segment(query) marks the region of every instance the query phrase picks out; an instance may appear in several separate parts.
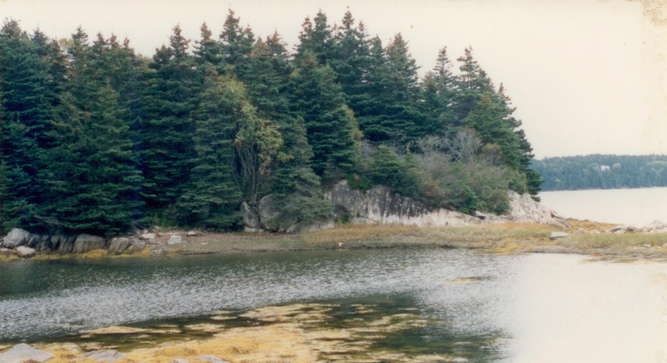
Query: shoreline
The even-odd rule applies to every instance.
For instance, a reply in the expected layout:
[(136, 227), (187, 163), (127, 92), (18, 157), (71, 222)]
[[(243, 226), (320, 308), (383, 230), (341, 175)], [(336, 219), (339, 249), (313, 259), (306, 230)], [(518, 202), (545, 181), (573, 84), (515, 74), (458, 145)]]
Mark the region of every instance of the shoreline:
[[(488, 224), (458, 227), (424, 227), (393, 225), (344, 225), (322, 231), (293, 234), (261, 233), (214, 233), (198, 232), (194, 235), (185, 237), (188, 232), (176, 230), (155, 230), (156, 240), (143, 250), (127, 254), (115, 254), (107, 250), (94, 250), (80, 254), (39, 253), (30, 260), (121, 258), (221, 254), (312, 251), (318, 250), (410, 248), (453, 248), (474, 249), (484, 253), (501, 254), (546, 253), (578, 254), (607, 259), (636, 259), (667, 260), (667, 233), (625, 231), (621, 233), (608, 231), (618, 225), (605, 223), (567, 219), (568, 228), (532, 223), (512, 223)], [(0, 255), (0, 263), (25, 260), (15, 255)], [(183, 236), (183, 242), (171, 245), (166, 242), (174, 235)], [(566, 232), (565, 237), (551, 238), (551, 232)]]

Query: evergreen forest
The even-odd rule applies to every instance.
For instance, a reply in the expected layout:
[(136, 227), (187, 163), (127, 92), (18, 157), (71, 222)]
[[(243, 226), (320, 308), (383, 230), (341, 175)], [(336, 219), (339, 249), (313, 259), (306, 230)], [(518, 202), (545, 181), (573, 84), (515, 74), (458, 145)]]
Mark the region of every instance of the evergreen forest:
[(471, 47), (452, 59), (446, 47), (434, 52), (436, 66), (422, 77), (405, 39), (398, 33), (385, 44), (348, 11), (337, 24), (321, 12), (303, 21), (297, 44), (291, 49), (278, 34), (257, 35), (230, 10), (223, 24), (202, 25), (200, 39), (187, 39), (178, 25), (150, 58), (135, 52), (129, 40), (101, 34), (91, 36), (79, 27), (68, 39), (49, 39), (41, 30), (25, 31), (16, 20), (6, 20), (0, 30), (0, 216), (3, 228), (20, 227), (36, 233), (90, 233), (111, 236), (154, 225), (224, 231), (243, 229), (243, 208), (257, 209), (261, 198), (271, 194), (281, 212), (307, 223), (331, 216), (333, 207), (323, 198), (326, 189), (343, 180), (361, 191), (380, 184), (432, 207), (445, 207), (468, 213), (478, 211), (500, 213), (508, 210), (508, 190), (537, 195), (542, 179), (530, 166), (545, 170), (540, 162), (532, 164), (532, 150), (504, 87), (494, 83), (475, 58)]
[(603, 155), (597, 154), (595, 155), (545, 158), (540, 160), (534, 160), (533, 165), (534, 170), (538, 171), (544, 178), (543, 190), (607, 189), (624, 188), (659, 187), (667, 186), (667, 155)]

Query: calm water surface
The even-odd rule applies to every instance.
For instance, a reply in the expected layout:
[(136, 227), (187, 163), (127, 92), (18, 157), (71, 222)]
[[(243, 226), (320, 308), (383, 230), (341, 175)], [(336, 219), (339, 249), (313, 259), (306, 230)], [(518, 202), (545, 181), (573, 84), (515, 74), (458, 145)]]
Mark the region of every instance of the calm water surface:
[[(428, 326), (391, 336), (381, 343), (395, 348), (430, 353), (451, 353), (452, 342), (465, 343), (470, 361), (481, 362), (666, 362), (667, 265), (658, 264), (614, 264), (586, 261), (584, 257), (560, 255), (493, 256), (475, 254), (469, 251), (435, 249), (431, 250), (340, 251), (297, 253), (272, 253), (251, 255), (174, 257), (161, 259), (122, 259), (91, 261), (22, 261), (0, 264), (0, 342), (59, 337), (86, 328), (201, 315), (219, 309), (245, 309), (272, 304), (299, 302), (332, 302), (338, 304), (373, 303), (386, 309), (411, 307), (431, 322)], [(466, 277), (482, 277), (470, 283), (453, 283), (449, 280)]]
[(667, 188), (661, 187), (657, 188), (618, 189), (598, 190), (558, 191), (544, 192), (540, 193), (543, 203), (566, 217), (606, 222), (643, 226), (657, 220), (667, 223)]

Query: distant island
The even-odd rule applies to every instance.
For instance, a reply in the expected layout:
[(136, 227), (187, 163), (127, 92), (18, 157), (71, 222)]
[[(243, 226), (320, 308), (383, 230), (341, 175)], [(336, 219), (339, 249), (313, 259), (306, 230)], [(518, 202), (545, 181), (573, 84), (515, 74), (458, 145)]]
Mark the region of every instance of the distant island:
[(617, 188), (634, 188), (667, 186), (667, 155), (619, 155), (595, 154), (591, 155), (546, 158), (539, 160), (534, 160), (532, 166), (534, 170), (541, 174), (544, 180), (542, 190), (612, 189)]

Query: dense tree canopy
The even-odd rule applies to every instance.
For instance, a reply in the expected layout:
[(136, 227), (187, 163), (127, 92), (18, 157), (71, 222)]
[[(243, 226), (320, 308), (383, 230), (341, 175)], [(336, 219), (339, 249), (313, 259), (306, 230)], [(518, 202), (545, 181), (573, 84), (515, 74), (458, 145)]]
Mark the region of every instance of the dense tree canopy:
[(436, 66), (421, 79), (406, 40), (398, 33), (385, 45), (347, 10), (339, 24), (333, 24), (322, 11), (303, 21), (298, 43), (291, 53), (278, 33), (259, 37), (230, 10), (223, 25), (202, 25), (200, 40), (188, 40), (177, 25), (168, 39), (149, 59), (135, 53), (128, 40), (99, 34), (92, 39), (80, 28), (69, 39), (51, 40), (39, 31), (29, 34), (15, 21), (7, 20), (0, 30), (0, 198), (2, 226), (57, 233), (92, 233), (112, 235), (155, 224), (223, 230), (242, 229), (242, 206), (257, 212), (262, 198), (272, 195), (278, 213), (305, 223), (331, 216), (331, 205), (322, 197), (329, 186), (345, 178), (360, 189), (380, 184), (434, 207), (451, 207), (470, 213), (479, 210), (502, 212), (507, 208), (507, 190), (537, 194), (541, 177), (531, 169), (533, 152), (503, 86), (496, 87), (469, 48), (453, 63), (445, 46), (437, 54)]

